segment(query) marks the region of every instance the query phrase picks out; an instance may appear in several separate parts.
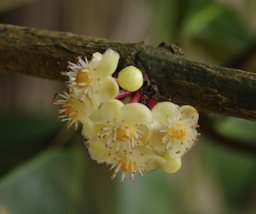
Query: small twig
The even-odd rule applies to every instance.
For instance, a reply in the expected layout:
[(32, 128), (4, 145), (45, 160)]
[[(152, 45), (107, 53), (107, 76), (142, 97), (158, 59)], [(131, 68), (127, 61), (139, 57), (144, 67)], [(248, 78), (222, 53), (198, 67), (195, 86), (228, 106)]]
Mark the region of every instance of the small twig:
[(70, 33), (65, 33), (50, 31), (7, 25), (0, 25), (0, 72), (16, 72), (51, 79), (62, 80), (61, 71), (66, 70), (67, 62), (74, 61), (77, 56), (85, 56), (90, 57), (95, 51), (104, 52), (108, 47), (118, 51), (121, 57), (118, 70), (127, 65), (134, 65), (142, 69), (146, 77), (148, 77), (159, 100), (171, 100), (179, 104), (189, 104), (194, 106), (202, 112), (213, 112), (229, 116), (240, 117), (252, 120), (256, 120), (256, 73), (210, 65), (190, 61), (183, 57), (182, 52), (177, 46), (163, 44), (159, 47), (155, 47), (141, 43), (126, 43), (75, 35)]

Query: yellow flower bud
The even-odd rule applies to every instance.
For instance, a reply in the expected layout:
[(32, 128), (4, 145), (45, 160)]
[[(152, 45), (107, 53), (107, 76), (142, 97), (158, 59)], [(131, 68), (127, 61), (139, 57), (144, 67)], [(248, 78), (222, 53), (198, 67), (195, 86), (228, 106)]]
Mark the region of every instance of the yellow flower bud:
[(132, 92), (136, 91), (141, 88), (141, 87), (143, 84), (143, 75), (141, 71), (137, 68), (133, 66), (127, 66), (119, 72), (118, 77), (118, 82), (121, 87), (126, 90)]

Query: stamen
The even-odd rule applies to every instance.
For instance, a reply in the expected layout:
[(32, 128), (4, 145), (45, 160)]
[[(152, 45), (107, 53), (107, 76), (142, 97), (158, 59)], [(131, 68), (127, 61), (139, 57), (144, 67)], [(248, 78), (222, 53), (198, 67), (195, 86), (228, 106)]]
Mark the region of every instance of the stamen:
[(125, 169), (127, 170), (129, 165), (129, 163), (130, 162), (126, 161)]
[(79, 56), (78, 62), (79, 60), (80, 65), (84, 67), (86, 66), (86, 64)]
[(115, 178), (119, 170), (120, 170), (121, 164), (120, 164), (115, 168), (114, 172), (111, 177), (112, 180)]
[(140, 166), (138, 169), (139, 174), (143, 177), (144, 175), (143, 174), (143, 170)]
[(123, 183), (126, 179), (126, 173), (122, 173), (122, 177), (121, 180)]
[(139, 137), (140, 136), (136, 130), (134, 132), (134, 138), (137, 140)]
[(165, 135), (162, 139), (162, 144), (163, 144), (167, 143), (169, 139), (168, 135)]
[(133, 183), (135, 182), (135, 180), (134, 173), (131, 173), (130, 178)]
[(117, 173), (121, 167), (121, 162), (116, 168), (114, 172)]
[(116, 164), (114, 164), (110, 167), (109, 171), (110, 171), (115, 168)]
[(107, 131), (111, 130), (111, 128), (107, 127), (103, 127), (102, 130)]
[(132, 149), (130, 141), (128, 145), (129, 151), (133, 150)]
[(118, 143), (117, 142), (116, 151), (119, 151), (120, 147), (120, 144)]
[(114, 172), (111, 177), (112, 180), (114, 180), (117, 174)]

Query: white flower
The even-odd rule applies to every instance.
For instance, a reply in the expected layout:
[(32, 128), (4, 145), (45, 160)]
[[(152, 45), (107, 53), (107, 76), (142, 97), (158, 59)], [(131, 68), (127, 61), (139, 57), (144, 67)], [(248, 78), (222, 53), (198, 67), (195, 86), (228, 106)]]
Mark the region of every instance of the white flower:
[[(173, 173), (180, 169), (181, 165), (181, 158), (186, 151), (190, 149), (197, 139), (198, 133), (196, 129), (198, 120), (198, 112), (192, 106), (186, 105), (181, 107), (171, 102), (162, 102), (155, 105), (154, 99), (148, 102), (152, 109), (151, 111), (145, 104), (138, 103), (142, 95), (142, 91), (137, 91), (144, 84), (142, 71), (133, 66), (129, 66), (120, 71), (117, 80), (111, 76), (117, 68), (119, 58), (119, 54), (111, 49), (107, 49), (103, 54), (95, 52), (90, 60), (78, 58), (78, 64), (69, 62), (69, 71), (62, 73), (68, 77), (67, 84), (67, 91), (59, 94), (54, 103), (60, 106), (59, 113), (59, 117), (62, 121), (66, 121), (68, 127), (78, 128), (79, 123), (83, 124), (82, 133), (91, 158), (99, 163), (104, 163), (110, 166), (110, 170), (113, 170), (112, 179), (116, 177), (119, 172), (121, 172), (121, 180), (124, 181), (128, 174), (133, 182), (136, 174), (143, 176), (144, 171), (150, 171), (158, 168), (162, 171), (168, 173)], [(127, 99), (130, 100), (122, 102), (116, 98), (119, 92), (119, 86), (127, 90), (124, 94), (130, 96), (132, 91), (136, 93)], [(123, 97), (124, 93), (122, 90), (118, 97)]]
[(132, 181), (134, 181), (134, 175), (137, 173), (143, 176), (143, 171), (150, 171), (157, 168), (160, 163), (164, 163), (165, 161), (164, 159), (154, 154), (150, 147), (144, 146), (140, 146), (136, 148), (131, 152), (117, 151), (113, 148), (105, 147), (105, 145), (98, 141), (94, 141), (89, 144), (88, 149), (90, 155), (92, 159), (97, 161), (99, 163), (105, 163), (110, 166), (110, 170), (114, 170), (111, 178), (114, 179), (119, 171), (121, 172), (121, 181), (125, 181), (127, 173)]
[(91, 109), (89, 103), (86, 103), (73, 94), (70, 94), (66, 92), (62, 92), (64, 93), (59, 93), (55, 99), (54, 104), (59, 105), (60, 105), (60, 109), (58, 111), (60, 115), (59, 116), (59, 120), (60, 118), (62, 122), (63, 121), (67, 122), (68, 129), (69, 127), (73, 127), (77, 130), (79, 122), (83, 122), (86, 123), (87, 119), (91, 113), (92, 111), (92, 107)]
[(100, 142), (106, 146), (106, 147), (113, 148), (117, 151), (122, 150), (127, 152), (138, 146), (147, 144), (150, 136), (150, 130), (149, 125), (152, 121), (152, 117), (151, 112), (145, 105), (138, 103), (132, 103), (124, 105), (120, 100), (112, 99), (102, 104), (98, 111), (92, 114), (91, 120), (94, 125), (94, 132), (90, 131), (90, 134), (85, 128), (84, 135), (89, 139), (89, 143), (96, 141)]
[(177, 105), (170, 102), (161, 102), (156, 105), (152, 110), (153, 120), (154, 121), (152, 126), (153, 130), (151, 139), (153, 144), (153, 148), (158, 152), (161, 153), (165, 151), (168, 151), (171, 157), (175, 159), (181, 157), (186, 151), (190, 149), (197, 139), (198, 133), (196, 129), (198, 120), (198, 112), (191, 106), (187, 105), (180, 107)]
[(112, 76), (116, 69), (118, 64), (119, 58), (119, 54), (111, 49), (107, 49), (103, 55), (98, 52), (93, 54), (91, 61), (88, 61), (86, 57), (85, 60), (78, 58), (78, 62), (77, 64), (69, 62), (69, 71), (62, 73), (69, 78), (68, 79), (67, 85), (70, 91), (71, 91), (82, 100), (86, 102), (89, 100), (92, 102), (94, 108), (97, 109), (100, 104), (108, 100), (116, 97), (119, 91), (119, 87), (116, 81)]

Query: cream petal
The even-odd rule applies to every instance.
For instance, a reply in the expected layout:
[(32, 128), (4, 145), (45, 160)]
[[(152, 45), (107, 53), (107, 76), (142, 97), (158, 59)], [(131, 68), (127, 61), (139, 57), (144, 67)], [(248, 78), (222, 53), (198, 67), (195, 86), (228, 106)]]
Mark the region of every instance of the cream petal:
[(159, 153), (163, 153), (164, 152), (166, 148), (166, 144), (163, 144), (162, 142), (162, 138), (163, 138), (165, 134), (163, 133), (158, 132), (160, 131), (154, 131), (151, 133), (151, 137), (150, 142), (152, 146), (152, 147), (155, 151)]
[(144, 157), (144, 161), (147, 167), (147, 171), (150, 171), (156, 169), (158, 167), (160, 166), (158, 165), (164, 164), (165, 160), (161, 157), (157, 155), (147, 155)]
[(161, 102), (159, 103), (153, 107), (152, 112), (153, 117), (155, 124), (155, 126), (160, 126), (158, 125), (163, 124), (167, 125), (168, 121), (168, 118), (176, 117), (176, 116), (178, 113), (178, 105), (175, 104), (170, 102)]
[(183, 105), (185, 106), (181, 106), (179, 109), (180, 115), (181, 113), (181, 118), (182, 120), (186, 120), (189, 125), (193, 125), (197, 124), (199, 117), (199, 115), (196, 109), (189, 105)]
[(112, 99), (107, 101), (101, 105), (97, 112), (93, 113), (91, 117), (90, 118), (94, 121), (100, 122), (105, 121), (109, 121), (118, 120), (120, 119), (121, 111), (120, 112), (121, 108), (125, 105), (120, 101), (115, 99)]
[(193, 142), (194, 143), (198, 136), (198, 131), (196, 129), (192, 128), (190, 128), (189, 133), (189, 137)]
[(144, 166), (144, 171), (150, 171), (158, 167), (159, 163), (161, 163), (165, 161), (164, 159), (159, 156), (155, 155), (151, 147), (147, 146), (138, 146), (140, 147), (136, 147), (136, 148), (133, 152), (133, 158), (139, 163), (143, 166)]
[(76, 98), (76, 103), (77, 109), (76, 107), (77, 113), (81, 119), (80, 121), (83, 122), (85, 120), (87, 120), (94, 110), (92, 105), (90, 101), (88, 99), (84, 99), (82, 102), (79, 98)]
[(101, 59), (97, 66), (97, 67), (94, 68), (95, 72), (95, 73), (97, 76), (98, 77), (104, 77), (112, 75), (115, 71), (117, 67), (120, 56), (117, 52), (111, 49), (107, 49), (103, 54)]
[(97, 133), (97, 129), (94, 123), (91, 123), (93, 122), (89, 119), (86, 119), (88, 120), (82, 122), (83, 126), (82, 130), (81, 132), (84, 138), (86, 139), (90, 139), (95, 138)]
[(186, 148), (190, 149), (189, 148), (192, 146), (188, 145), (186, 146), (185, 144), (181, 145), (180, 142), (175, 142), (169, 150), (168, 148), (168, 152), (170, 156), (171, 157), (175, 159), (177, 158), (181, 158), (185, 153), (186, 152)]
[(162, 172), (170, 173), (174, 173), (178, 171), (181, 167), (181, 159), (179, 158), (175, 159), (171, 157), (168, 153), (164, 153), (162, 156), (166, 161), (164, 163), (160, 163), (159, 166), (160, 170), (164, 171)]
[(93, 100), (95, 102), (95, 106), (97, 107), (102, 103), (106, 101), (114, 98), (118, 95), (119, 91), (119, 88), (117, 82), (111, 77), (107, 77), (109, 78), (106, 78), (101, 81), (100, 80), (99, 86), (95, 88)]
[(89, 66), (91, 69), (95, 69), (98, 65), (102, 58), (102, 54), (98, 52), (97, 52), (93, 54), (92, 57), (91, 62), (90, 60)]
[(151, 147), (149, 146), (143, 145), (145, 146), (140, 146), (136, 147), (136, 149), (134, 151), (135, 154), (139, 155), (144, 154), (142, 155), (148, 154), (152, 154), (153, 151)]
[(102, 163), (108, 161), (110, 158), (111, 160), (110, 150), (105, 147), (105, 145), (97, 141), (89, 140), (91, 141), (88, 141), (89, 146), (88, 149), (90, 155), (92, 159), (100, 163)]
[(142, 125), (138, 127), (137, 130), (139, 138), (141, 138), (143, 142), (144, 143), (148, 143), (150, 141), (151, 131), (150, 126), (144, 125)]
[(122, 118), (126, 123), (131, 124), (142, 124), (149, 125), (152, 121), (152, 117), (151, 112), (149, 109), (149, 108), (142, 104), (138, 103), (129, 103), (131, 104), (126, 104), (122, 109)]

